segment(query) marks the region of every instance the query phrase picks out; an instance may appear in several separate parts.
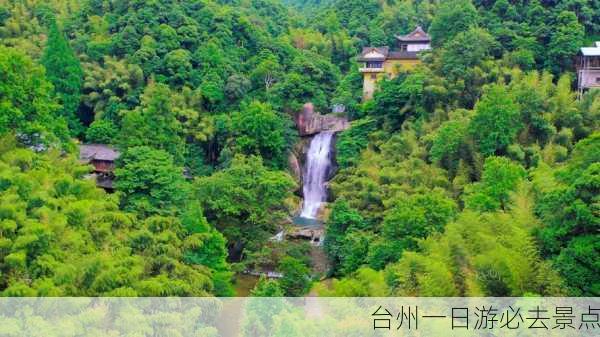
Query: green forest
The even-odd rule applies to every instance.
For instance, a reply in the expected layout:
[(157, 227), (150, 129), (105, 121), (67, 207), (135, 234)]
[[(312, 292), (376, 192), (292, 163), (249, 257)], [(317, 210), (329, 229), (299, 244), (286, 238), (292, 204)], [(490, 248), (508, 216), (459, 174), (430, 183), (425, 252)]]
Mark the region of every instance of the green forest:
[[(578, 93), (575, 59), (581, 49), (600, 41), (600, 1), (591, 0), (0, 0), (0, 296), (237, 296), (244, 271), (272, 270), (282, 274), (280, 278), (259, 277), (250, 287), (249, 296), (460, 296), (600, 296), (600, 88)], [(308, 242), (270, 240), (295, 214), (301, 201), (301, 183), (290, 168), (289, 158), (303, 141), (293, 120), (307, 101), (323, 114), (342, 104), (351, 127), (335, 135), (336, 176), (329, 182), (330, 200), (326, 206), (324, 252), (329, 264), (326, 271), (315, 272)], [(430, 34), (432, 49), (422, 53), (419, 67), (380, 82), (372, 100), (363, 100), (363, 78), (357, 58), (364, 46), (392, 46), (396, 35), (410, 33), (418, 25)], [(78, 160), (81, 144), (107, 144), (121, 151), (114, 172), (114, 192), (102, 190), (88, 176), (92, 168)]]

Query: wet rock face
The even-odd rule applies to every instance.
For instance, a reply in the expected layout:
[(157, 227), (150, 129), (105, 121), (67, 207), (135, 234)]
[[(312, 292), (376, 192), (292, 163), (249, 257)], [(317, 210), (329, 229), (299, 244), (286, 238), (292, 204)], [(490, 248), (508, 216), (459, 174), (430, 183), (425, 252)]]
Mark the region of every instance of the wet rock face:
[(312, 103), (306, 103), (304, 106), (302, 111), (296, 115), (295, 121), (299, 131), (300, 136), (311, 136), (323, 131), (331, 131), (338, 132), (347, 129), (350, 125), (346, 118), (330, 115), (321, 115), (314, 111), (314, 107)]
[(288, 157), (288, 165), (292, 174), (293, 177), (298, 184), (302, 184), (302, 171), (299, 160), (298, 159), (295, 153), (292, 152)]

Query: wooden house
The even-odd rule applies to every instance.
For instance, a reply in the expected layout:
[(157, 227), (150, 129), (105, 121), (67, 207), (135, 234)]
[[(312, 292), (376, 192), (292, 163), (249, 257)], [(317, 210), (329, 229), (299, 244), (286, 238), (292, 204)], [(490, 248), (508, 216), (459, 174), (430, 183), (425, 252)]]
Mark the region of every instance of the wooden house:
[(97, 186), (105, 189), (111, 191), (113, 190), (114, 171), (115, 167), (115, 161), (119, 158), (120, 154), (117, 150), (107, 145), (99, 144), (88, 144), (80, 146), (80, 154), (79, 158), (81, 163), (93, 165), (93, 170), (91, 173), (91, 177), (95, 179)]
[(580, 97), (584, 91), (594, 88), (600, 88), (600, 41), (596, 42), (594, 47), (582, 47), (579, 53), (577, 64), (578, 88)]

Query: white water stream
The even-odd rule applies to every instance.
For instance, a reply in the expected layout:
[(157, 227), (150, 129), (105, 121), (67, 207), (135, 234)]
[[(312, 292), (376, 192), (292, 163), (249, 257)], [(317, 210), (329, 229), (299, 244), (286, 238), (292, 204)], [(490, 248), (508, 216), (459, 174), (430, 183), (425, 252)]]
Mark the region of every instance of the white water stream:
[(300, 216), (304, 218), (315, 219), (321, 206), (327, 199), (327, 188), (326, 184), (331, 163), (331, 145), (334, 133), (331, 131), (325, 131), (316, 135), (311, 141), (307, 154), (304, 173), (303, 171), (303, 194), (304, 198), (302, 210)]

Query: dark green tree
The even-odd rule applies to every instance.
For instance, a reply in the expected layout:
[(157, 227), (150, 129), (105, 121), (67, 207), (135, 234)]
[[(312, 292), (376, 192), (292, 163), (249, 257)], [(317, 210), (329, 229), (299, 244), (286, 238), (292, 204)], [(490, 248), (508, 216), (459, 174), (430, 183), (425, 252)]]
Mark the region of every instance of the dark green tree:
[(368, 106), (367, 110), (367, 114), (374, 117), (389, 131), (399, 130), (405, 120), (411, 117), (416, 117), (422, 112), (420, 108), (422, 103), (425, 75), (418, 72), (409, 74), (403, 74), (391, 80), (383, 81), (380, 85), (379, 90), (375, 93), (372, 105)]
[(285, 257), (281, 262), (279, 266), (279, 270), (284, 276), (278, 281), (286, 296), (296, 297), (305, 295), (310, 289), (312, 283), (310, 275), (310, 271), (308, 267), (300, 261), (291, 257)]
[(372, 118), (364, 118), (352, 122), (351, 128), (338, 134), (336, 142), (336, 161), (340, 168), (347, 168), (356, 165), (360, 160), (360, 154), (367, 146), (369, 138), (369, 134), (375, 131), (377, 127), (377, 121)]
[(342, 249), (348, 232), (355, 230), (359, 230), (367, 228), (367, 224), (360, 214), (349, 206), (344, 200), (339, 199), (332, 205), (332, 211), (326, 225), (326, 232), (324, 244), (324, 248), (335, 269), (344, 258)]
[(86, 141), (92, 143), (107, 144), (111, 144), (115, 143), (118, 133), (118, 129), (116, 125), (110, 120), (102, 119), (104, 120), (98, 120), (93, 122), (86, 131)]
[(1, 99), (0, 110), (0, 134), (12, 133), (16, 134), (21, 142), (27, 145), (33, 145), (55, 143), (60, 140), (66, 143), (68, 139), (68, 130), (64, 119), (59, 112), (60, 107), (52, 96), (52, 86), (45, 78), (43, 68), (35, 63), (28, 57), (17, 50), (0, 46), (0, 95)]
[(553, 72), (557, 74), (564, 70), (572, 68), (572, 58), (583, 44), (585, 34), (584, 27), (578, 21), (576, 14), (570, 11), (562, 11), (557, 18), (557, 25), (550, 39), (548, 46), (546, 64)]
[(430, 153), (432, 160), (441, 163), (443, 167), (453, 170), (457, 168), (460, 157), (461, 150), (464, 146), (466, 140), (468, 123), (464, 120), (452, 120), (443, 123), (437, 132), (431, 148)]
[(119, 191), (123, 192), (122, 204), (124, 209), (134, 211), (143, 215), (151, 215), (155, 214), (168, 215), (178, 214), (188, 195), (188, 190), (183, 175), (183, 168), (175, 165), (173, 158), (169, 153), (146, 146), (130, 147), (122, 154), (117, 163), (115, 187)]
[[(427, 193), (417, 194), (406, 198), (402, 198), (396, 201), (396, 206), (388, 211), (385, 216), (382, 226), (382, 233), (385, 238), (394, 241), (399, 241), (402, 249), (416, 250), (418, 239), (423, 239), (436, 232), (442, 232), (445, 225), (455, 217), (457, 212), (457, 207), (455, 202), (439, 191), (432, 191)], [(400, 258), (401, 251), (397, 251), (396, 259)]]
[(476, 113), (469, 125), (469, 130), (476, 142), (482, 154), (488, 156), (501, 153), (506, 150), (507, 146), (511, 144), (523, 126), (520, 117), (520, 112), (518, 107), (510, 93), (504, 85), (492, 85), (486, 91), (482, 98), (476, 105), (475, 109)]
[(295, 141), (295, 132), (292, 128), (292, 123), (289, 117), (283, 115), (276, 112), (267, 104), (255, 101), (251, 103), (242, 105), (241, 110), (232, 114), (231, 121), (232, 145), (234, 153), (241, 153), (247, 155), (260, 155), (268, 165), (277, 168), (283, 168), (287, 163), (287, 157), (290, 147)]
[(473, 72), (475, 67), (479, 66), (485, 61), (491, 58), (491, 53), (495, 45), (494, 38), (483, 28), (472, 27), (467, 30), (459, 32), (442, 47), (440, 57), (441, 66), (442, 73), (452, 81), (462, 80), (468, 82), (474, 76)]
[(81, 100), (81, 91), (83, 83), (83, 71), (79, 60), (73, 51), (61, 30), (53, 18), (50, 23), (47, 44), (42, 57), (41, 62), (46, 68), (46, 74), (48, 79), (54, 86), (59, 102), (62, 106), (61, 113), (67, 120), (71, 135), (76, 136), (81, 136), (83, 129), (80, 116), (78, 115), (79, 107)]
[(184, 246), (186, 250), (184, 253), (184, 261), (189, 264), (206, 266), (211, 269), (214, 288), (214, 293), (218, 296), (230, 296), (235, 295), (231, 286), (232, 273), (226, 260), (228, 255), (226, 247), (226, 240), (223, 235), (208, 223), (202, 212), (201, 204), (194, 202), (187, 206), (187, 210), (180, 216), (182, 224), (186, 232), (187, 236), (184, 241)]
[(441, 3), (432, 21), (429, 29), (429, 33), (431, 36), (433, 45), (437, 47), (441, 46), (446, 42), (450, 40), (459, 33), (466, 31), (477, 24), (478, 18), (478, 14), (476, 9), (471, 0), (453, 0), (441, 2)]
[(172, 99), (172, 93), (167, 85), (162, 84), (151, 83), (146, 88), (141, 98), (141, 104), (133, 110), (124, 112), (121, 130), (118, 139), (118, 144), (123, 148), (138, 146), (148, 146), (167, 151), (174, 158), (177, 163), (183, 162), (184, 146), (184, 141), (182, 135), (182, 127), (177, 118)]
[(301, 51), (292, 61), (288, 73), (273, 87), (274, 95), (272, 100), (275, 106), (286, 112), (297, 112), (306, 102), (312, 102), (319, 111), (328, 111), (330, 96), (334, 91), (339, 77), (339, 70), (322, 56), (312, 52), (306, 51)]
[(598, 197), (600, 191), (600, 135), (596, 133), (581, 141), (576, 145), (571, 159), (563, 170), (559, 170), (554, 174), (561, 184), (542, 194), (537, 206), (537, 211), (545, 225), (537, 234), (542, 247), (542, 254), (552, 260), (553, 264), (565, 280), (570, 295), (577, 296), (598, 296), (600, 292), (600, 283), (597, 278), (600, 268), (598, 264), (600, 253), (599, 237), (600, 219), (597, 210)]
[(464, 198), (466, 207), (469, 208), (482, 211), (492, 211), (506, 208), (509, 201), (510, 194), (516, 190), (518, 184), (524, 180), (526, 176), (526, 171), (522, 166), (504, 157), (497, 157), (494, 156), (486, 158), (481, 181), (468, 186), (465, 192)]
[(293, 179), (287, 174), (283, 172), (270, 170), (264, 166), (261, 158), (256, 156), (246, 157), (239, 155), (234, 158), (229, 167), (210, 176), (197, 179), (195, 183), (195, 191), (204, 208), (206, 217), (213, 224), (225, 235), (230, 245), (241, 244), (252, 250), (256, 250), (265, 240), (275, 232), (276, 224), (280, 223), (287, 215), (288, 211), (284, 201), (291, 196), (292, 189), (295, 185)]

